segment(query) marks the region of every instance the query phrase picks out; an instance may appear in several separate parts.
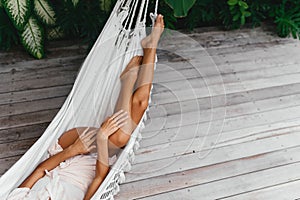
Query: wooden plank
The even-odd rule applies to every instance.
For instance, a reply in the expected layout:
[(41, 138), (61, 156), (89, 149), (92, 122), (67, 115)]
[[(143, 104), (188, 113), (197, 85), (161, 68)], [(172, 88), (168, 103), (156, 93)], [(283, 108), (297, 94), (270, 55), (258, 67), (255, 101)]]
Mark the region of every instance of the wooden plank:
[(73, 84), (77, 74), (78, 73), (74, 72), (72, 73), (66, 74), (63, 76), (46, 77), (42, 79), (27, 80), (12, 82), (0, 88), (0, 93), (5, 93), (19, 91), (34, 89), (37, 89), (47, 87), (59, 86), (64, 85)]
[[(277, 122), (255, 125), (248, 127), (243, 127), (231, 130), (229, 128), (225, 128), (228, 130), (223, 130), (220, 137), (216, 138), (218, 143), (229, 142), (227, 141), (237, 142), (241, 142), (245, 140), (249, 140), (253, 137), (257, 137), (261, 134), (268, 134), (273, 132), (271, 131), (278, 130), (298, 126), (300, 123), (300, 118), (294, 118), (296, 119), (289, 120), (275, 121)], [(143, 135), (143, 139), (140, 143), (140, 151), (151, 146), (160, 145), (176, 141), (184, 140), (189, 139), (196, 137), (200, 137), (204, 135), (206, 130), (203, 131), (199, 133), (191, 133), (191, 128), (197, 128), (196, 124), (195, 126), (189, 127), (191, 126), (187, 126), (179, 128), (175, 128), (163, 130), (159, 132), (155, 132), (146, 136)], [(220, 134), (220, 128), (218, 131), (210, 131), (209, 135)]]
[[(167, 103), (162, 105), (158, 104), (150, 104), (149, 114), (152, 118), (169, 115), (176, 114), (183, 112), (187, 112), (194, 111), (196, 106), (202, 110), (207, 109), (214, 107), (214, 108), (222, 106), (228, 106), (243, 103), (249, 102), (250, 101), (255, 102), (264, 99), (266, 99), (297, 94), (300, 92), (300, 82), (295, 84), (291, 84), (259, 89), (238, 92), (236, 93), (226, 94), (226, 98), (222, 95), (211, 97), (206, 97), (184, 101), (172, 103)], [(194, 104), (194, 107), (190, 106)]]
[(38, 100), (43, 99), (58, 97), (63, 97), (67, 95), (71, 90), (72, 86), (72, 84), (67, 84), (60, 86), (48, 87), (37, 89), (35, 89), (20, 91), (0, 94), (0, 105), (7, 104), (17, 103), (22, 102)]
[[(243, 46), (229, 47), (208, 49), (204, 48), (200, 45), (194, 47), (186, 46), (185, 48), (177, 49), (179, 48), (174, 49), (170, 49), (162, 48), (169, 46), (167, 44), (164, 46), (158, 49), (159, 59), (159, 63), (169, 63), (169, 64), (178, 62), (183, 61), (196, 60), (200, 57), (202, 58), (206, 56), (212, 58), (216, 63), (217, 58), (221, 59), (229, 56), (233, 57), (234, 54), (238, 55), (232, 60), (234, 61), (238, 59), (242, 59), (246, 60), (247, 57), (241, 58), (243, 53), (251, 56), (250, 59), (255, 60), (254, 54), (260, 57), (259, 51), (263, 56), (267, 56), (274, 53), (269, 49), (274, 49), (275, 53), (277, 49), (287, 49), (291, 50), (295, 45), (295, 48), (298, 44), (294, 42), (280, 44), (280, 42), (276, 44), (272, 43), (262, 43)], [(286, 55), (286, 51), (280, 51), (282, 52), (277, 51), (280, 55), (278, 56)], [(267, 54), (265, 53), (270, 52)]]
[(41, 111), (29, 113), (17, 115), (12, 116), (0, 117), (0, 123), (1, 125), (0, 130), (2, 130), (10, 128), (15, 128), (24, 126), (37, 124), (50, 122), (52, 120), (59, 110), (60, 109), (55, 109), (51, 110)]
[(0, 159), (0, 177), (3, 174), (16, 162), (22, 155), (18, 155), (18, 156), (11, 157)]
[(289, 200), (293, 199), (295, 200), (299, 199), (300, 193), (300, 189), (299, 191), (300, 185), (300, 180), (296, 180), (294, 181), (289, 181), (285, 183), (276, 185), (253, 191), (235, 195), (230, 197), (220, 198), (221, 199), (236, 200), (240, 199), (247, 200), (253, 200), (253, 198), (258, 199), (272, 199)]
[[(300, 125), (295, 127), (289, 127), (285, 129), (276, 130), (276, 131), (273, 130), (265, 132), (260, 133), (256, 135), (249, 135), (245, 136), (241, 135), (237, 138), (232, 139), (232, 136), (227, 134), (220, 134), (220, 138), (222, 138), (220, 142), (215, 139), (216, 136), (206, 135), (189, 139), (171, 142), (164, 144), (158, 145), (154, 144), (154, 145), (146, 148), (142, 148), (138, 150), (136, 154), (136, 159), (137, 157), (136, 163), (148, 162), (152, 160), (165, 159), (170, 157), (196, 153), (222, 147), (244, 143), (270, 137), (276, 137), (280, 135), (288, 134), (292, 132), (300, 132)], [(213, 141), (216, 144), (212, 144)]]
[(0, 159), (9, 157), (21, 155), (25, 153), (37, 140), (39, 138), (29, 138), (31, 139), (19, 140), (8, 143), (4, 143), (0, 144)]
[(64, 102), (66, 98), (64, 95), (64, 97), (50, 98), (39, 100), (16, 103), (12, 103), (3, 105), (0, 105), (0, 111), (1, 109), (0, 117), (2, 117), (16, 115), (33, 112), (41, 111), (43, 110), (60, 109)]
[[(0, 73), (12, 73), (16, 71), (31, 70), (36, 70), (40, 69), (47, 68), (47, 66), (52, 65), (50, 66), (57, 65), (64, 66), (64, 64), (73, 63), (77, 63), (79, 66), (85, 57), (85, 56), (81, 54), (79, 55), (72, 55), (65, 57), (58, 57), (59, 54), (58, 54), (52, 58), (40, 60), (35, 59), (31, 57), (25, 57), (29, 60), (25, 60), (22, 58), (21, 60), (17, 61), (18, 57), (15, 57), (15, 59), (11, 59), (7, 58), (5, 59), (5, 63), (0, 63), (0, 66), (6, 66), (4, 67), (0, 67)], [(10, 63), (7, 62), (11, 61), (10, 62)]]
[(56, 58), (60, 57), (61, 58), (67, 57), (69, 56), (80, 55), (85, 57), (87, 52), (87, 45), (80, 45), (78, 41), (75, 41), (75, 45), (73, 40), (72, 42), (61, 41), (60, 40), (61, 44), (57, 44), (57, 42), (51, 41), (46, 47), (45, 52), (46, 54), (44, 59), (39, 61), (28, 54), (21, 45), (16, 46), (12, 48), (8, 51), (0, 51), (0, 65), (6, 66), (4, 65), (18, 64), (22, 62), (28, 62), (35, 60), (38, 62), (43, 62), (44, 60)]
[[(224, 83), (223, 85), (218, 84), (214, 85), (210, 85), (205, 87), (197, 87), (197, 85), (191, 87), (188, 82), (183, 84), (187, 88), (183, 90), (177, 90), (176, 87), (170, 88), (162, 93), (153, 91), (152, 96), (152, 100), (154, 104), (161, 104), (189, 100), (199, 98), (208, 97), (212, 97), (218, 95), (225, 95), (238, 92), (259, 89), (284, 85), (299, 83), (300, 74), (288, 74), (286, 75), (278, 76), (270, 78), (266, 78), (254, 80), (249, 80), (241, 82), (228, 83)], [(156, 86), (154, 83), (154, 88)]]
[[(297, 103), (300, 97), (299, 93), (283, 96), (285, 95), (279, 92), (283, 90), (279, 90), (271, 94), (276, 96), (274, 97), (264, 99), (265, 96), (258, 96), (255, 100), (248, 97), (244, 103), (242, 98), (240, 98), (240, 95), (231, 96), (231, 98), (235, 98), (234, 100), (222, 97), (212, 98), (204, 98), (180, 102), (154, 106), (150, 107), (149, 114), (151, 117), (151, 119), (159, 118), (196, 111), (200, 111), (204, 112), (208, 110), (212, 113), (212, 110), (222, 106), (226, 106), (226, 116), (236, 116), (239, 114), (244, 114), (263, 111), (270, 110), (274, 108), (278, 109), (286, 107), (295, 106), (299, 103)], [(234, 102), (238, 102), (239, 98), (242, 102), (237, 103), (233, 104), (230, 100)], [(263, 99), (258, 99), (262, 97)]]
[[(244, 158), (240, 160), (234, 160), (189, 170), (186, 170), (156, 177), (152, 177), (132, 182), (126, 182), (120, 186), (120, 193), (114, 199), (134, 199), (176, 190), (183, 188), (187, 188), (196, 185), (204, 184), (223, 179), (237, 176), (270, 168), (286, 165), (300, 161), (300, 153), (299, 155), (300, 146), (292, 148), (266, 153)], [(244, 196), (253, 197), (250, 191), (249, 195), (238, 195), (235, 199), (248, 199)], [(261, 199), (275, 199), (273, 198), (258, 198)]]
[(12, 128), (1, 130), (0, 131), (0, 144), (12, 142), (20, 140), (35, 138), (36, 138), (40, 137), (47, 127), (49, 123), (50, 122), (47, 122), (45, 123), (30, 125), (22, 127)]
[(187, 188), (177, 190), (143, 198), (142, 199), (154, 200), (155, 199), (174, 199), (175, 197), (178, 199), (194, 199), (197, 197), (201, 196), (201, 199), (205, 199), (209, 200), (214, 199), (221, 199), (227, 196), (233, 195), (239, 193), (255, 190), (273, 185), (285, 183), (300, 180), (300, 174), (298, 173), (300, 165), (300, 162), (278, 167), (272, 168), (261, 171), (246, 174), (205, 184), (203, 184)]
[[(259, 69), (260, 68), (259, 64), (266, 65), (266, 66), (274, 64), (281, 64), (285, 63), (288, 64), (298, 60), (297, 55), (298, 50), (300, 45), (299, 43), (294, 43), (288, 44), (282, 46), (278, 45), (271, 48), (265, 48), (257, 47), (249, 48), (247, 45), (246, 47), (250, 49), (231, 48), (221, 51), (220, 49), (214, 50), (207, 50), (201, 47), (194, 48), (186, 47), (182, 52), (178, 50), (176, 52), (172, 52), (160, 51), (163, 53), (159, 53), (159, 63), (169, 66), (168, 70), (162, 67), (157, 67), (157, 72), (164, 71), (169, 71), (171, 67), (171, 69), (187, 68), (191, 68), (191, 66), (201, 69), (208, 65), (209, 68), (213, 68), (213, 66), (217, 66), (222, 72), (228, 68), (227, 66), (231, 67), (236, 65), (242, 69), (255, 68)], [(180, 62), (180, 56), (184, 57), (185, 63), (188, 63), (190, 65), (179, 65), (176, 63)], [(202, 66), (200, 68), (196, 66)], [(241, 64), (245, 64), (244, 66)]]
[[(141, 142), (142, 146), (141, 148), (161, 144), (182, 140), (189, 139), (196, 137), (200, 137), (200, 135), (206, 134), (208, 129), (211, 122), (209, 120), (211, 116), (218, 116), (218, 114), (212, 111), (216, 107), (212, 107), (208, 108), (200, 108), (201, 115), (208, 119), (208, 123), (199, 124), (199, 127), (197, 129), (197, 123), (191, 127), (189, 126), (171, 128), (166, 130), (156, 130), (149, 132), (145, 132), (142, 134), (144, 138)], [(236, 117), (246, 115), (245, 117), (241, 117), (241, 125), (242, 123), (242, 119), (250, 118), (254, 115), (265, 112), (285, 108), (293, 109), (292, 107), (297, 105), (298, 100), (296, 99), (300, 98), (299, 94), (291, 95), (279, 97), (265, 99), (252, 102), (248, 102), (235, 105), (230, 105), (226, 107), (226, 118), (227, 120), (233, 117)], [(150, 113), (151, 119), (151, 123), (146, 127), (153, 126), (158, 126), (162, 127), (161, 122), (165, 122), (163, 127), (168, 127), (168, 119), (177, 115), (177, 123), (179, 123), (183, 117), (188, 115), (185, 110), (180, 113), (166, 113), (166, 115), (162, 117), (153, 117)], [(239, 128), (240, 133), (234, 134), (234, 130), (229, 130), (231, 136), (243, 137), (243, 131)], [(251, 128), (253, 129), (259, 125), (260, 125), (259, 120), (263, 121), (266, 119), (258, 117), (258, 125), (253, 122)], [(218, 133), (217, 128), (213, 131), (209, 131), (209, 135)], [(222, 135), (229, 131), (228, 130), (226, 125), (223, 129)], [(244, 133), (244, 134), (248, 134), (252, 132), (248, 127)], [(300, 115), (294, 115), (292, 119), (299, 119)], [(191, 110), (197, 110), (196, 106), (192, 104)], [(281, 117), (274, 122), (277, 123), (283, 121)], [(268, 121), (270, 122), (264, 126), (268, 128), (273, 121)], [(222, 125), (222, 120), (217, 123)], [(217, 120), (217, 117), (214, 117), (214, 120)], [(281, 126), (285, 126), (285, 124), (281, 124)], [(220, 114), (222, 114), (222, 108)], [(270, 117), (267, 114), (266, 117)], [(222, 129), (220, 127), (219, 131)], [(159, 119), (156, 121), (155, 119)], [(289, 122), (285, 122), (286, 124)], [(147, 129), (144, 131), (148, 131)]]
[[(175, 66), (181, 65), (182, 66), (192, 66), (188, 68), (184, 67), (183, 69), (179, 68), (177, 69), (173, 68), (175, 65), (169, 66), (163, 66), (163, 64), (158, 65), (158, 66), (169, 70), (157, 72), (154, 76), (154, 80), (153, 82), (163, 86), (167, 85), (170, 83), (175, 84), (179, 82), (186, 81), (192, 82), (197, 80), (197, 84), (203, 84), (205, 80), (210, 84), (214, 84), (218, 83), (238, 81), (249, 80), (257, 78), (262, 78), (276, 76), (286, 74), (294, 73), (298, 73), (299, 71), (298, 67), (300, 63), (300, 58), (299, 61), (294, 61), (290, 63), (278, 64), (271, 64), (265, 65), (261, 63), (250, 63), (249, 67), (245, 63), (239, 64), (227, 65), (225, 69), (221, 68), (220, 65), (216, 67), (213, 66), (205, 67), (205, 65), (192, 65), (188, 63), (181, 62), (176, 64)], [(258, 65), (259, 68), (252, 67), (252, 65)], [(158, 86), (156, 89), (160, 89)]]
[(169, 34), (164, 36), (164, 37), (160, 42), (160, 47), (164, 47), (171, 50), (176, 49), (183, 49), (184, 46), (188, 46), (191, 48), (200, 45), (206, 48), (213, 48), (217, 49), (224, 48), (234, 48), (238, 46), (250, 46), (255, 44), (257, 46), (264, 47), (263, 44), (270, 44), (277, 45), (280, 43), (284, 44), (293, 42), (295, 43), (299, 41), (288, 38), (284, 39), (266, 34), (266, 32), (258, 32), (254, 30), (250, 30), (245, 34), (241, 34), (237, 32), (233, 32), (224, 34), (224, 32), (220, 32), (214, 36), (209, 35), (205, 34), (197, 34), (191, 35), (183, 34), (178, 32), (174, 32), (174, 34)]
[[(132, 168), (131, 173), (127, 173), (126, 178), (126, 182), (131, 182), (149, 178), (173, 173), (197, 168), (214, 164), (221, 163), (265, 153), (286, 149), (293, 147), (299, 146), (299, 142), (296, 140), (300, 139), (300, 135), (298, 131), (294, 132), (291, 131), (290, 133), (276, 136), (277, 137), (270, 137), (259, 139), (253, 141), (217, 148), (213, 148), (208, 150), (195, 153), (189, 153), (164, 159), (157, 159), (148, 157), (147, 162), (133, 164)], [(135, 161), (139, 162), (139, 158), (137, 156)]]
[[(146, 126), (147, 128), (143, 131), (143, 135), (147, 136), (153, 134), (153, 132), (158, 132), (163, 129), (173, 128), (186, 126), (191, 125), (196, 129), (190, 129), (193, 130), (201, 130), (205, 132), (209, 126), (218, 126), (218, 128), (224, 125), (223, 130), (228, 130), (229, 126), (237, 128), (238, 127), (246, 127), (279, 121), (294, 119), (299, 117), (299, 113), (295, 113), (300, 111), (300, 106), (294, 106), (280, 109), (263, 112), (252, 113), (252, 114), (229, 117), (226, 115), (226, 111), (224, 107), (216, 108), (211, 111), (210, 110), (201, 112), (201, 110), (199, 111), (177, 114), (165, 117), (151, 119)], [(291, 113), (287, 116), (286, 113)], [(199, 128), (195, 127), (195, 126), (199, 126)], [(244, 123), (242, 122), (244, 119)]]
[[(275, 42), (271, 43), (267, 42), (263, 43), (250, 44), (246, 46), (236, 46), (232, 45), (216, 48), (204, 48), (198, 43), (190, 39), (184, 41), (180, 41), (178, 45), (168, 44), (169, 41), (159, 47), (165, 54), (161, 54), (160, 60), (165, 61), (172, 62), (185, 61), (196, 60), (198, 56), (208, 55), (215, 56), (213, 55), (220, 56), (224, 56), (228, 54), (231, 54), (245, 52), (249, 52), (254, 50), (258, 50), (272, 48), (284, 48), (289, 45), (295, 45), (295, 42), (288, 42), (290, 43), (282, 42)], [(285, 54), (284, 50), (281, 54)]]
[(58, 76), (63, 76), (70, 73), (73, 74), (73, 73), (77, 73), (80, 66), (78, 64), (74, 63), (70, 63), (70, 64), (55, 65), (49, 64), (51, 65), (47, 65), (47, 68), (38, 69), (29, 69), (21, 71), (16, 70), (12, 72), (8, 73), (1, 73), (0, 76), (0, 84), (8, 84), (12, 82), (13, 82), (36, 79), (41, 79), (49, 77)]
[[(299, 72), (298, 65), (284, 66), (265, 69), (241, 72), (237, 72), (228, 74), (218, 74), (214, 76), (207, 76), (200, 72), (195, 72), (195, 74), (199, 74), (194, 78), (185, 77), (181, 73), (177, 71), (173, 71), (173, 74), (177, 74), (178, 80), (171, 81), (165, 82), (154, 82), (155, 86), (155, 94), (170, 91), (174, 92), (177, 91), (190, 89), (191, 90), (199, 88), (208, 88), (212, 85), (219, 85), (222, 87), (228, 84), (241, 84), (246, 81), (267, 79), (269, 78), (273, 78), (281, 76), (293, 74), (298, 74), (300, 77)], [(172, 73), (169, 75), (172, 76)]]

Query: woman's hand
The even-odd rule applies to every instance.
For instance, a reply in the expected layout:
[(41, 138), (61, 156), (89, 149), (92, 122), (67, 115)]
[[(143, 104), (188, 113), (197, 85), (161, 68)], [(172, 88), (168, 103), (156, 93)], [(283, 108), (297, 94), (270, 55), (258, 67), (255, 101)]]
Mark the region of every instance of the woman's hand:
[(93, 145), (93, 142), (95, 141), (95, 137), (97, 132), (98, 131), (92, 130), (89, 131), (89, 128), (86, 128), (83, 132), (83, 133), (79, 135), (78, 139), (70, 146), (75, 153), (76, 154), (86, 154), (90, 152), (97, 147), (95, 146), (97, 145)]
[(120, 110), (112, 115), (112, 116), (107, 118), (102, 124), (100, 128), (99, 132), (97, 135), (97, 140), (102, 138), (103, 139), (109, 139), (107, 138), (120, 128), (124, 126), (127, 122), (126, 119), (128, 118), (128, 114), (126, 111)]

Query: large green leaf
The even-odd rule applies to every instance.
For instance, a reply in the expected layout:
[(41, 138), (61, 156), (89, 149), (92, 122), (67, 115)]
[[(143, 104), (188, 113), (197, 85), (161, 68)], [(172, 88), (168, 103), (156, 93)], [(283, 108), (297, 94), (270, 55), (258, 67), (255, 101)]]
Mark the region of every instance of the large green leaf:
[(174, 16), (177, 17), (183, 17), (187, 16), (189, 9), (195, 4), (196, 0), (165, 0), (165, 1), (174, 11)]
[(21, 41), (23, 45), (30, 54), (39, 59), (43, 57), (44, 56), (43, 45), (43, 31), (42, 27), (38, 24), (37, 20), (32, 17), (30, 17), (27, 23), (24, 28), (23, 32), (21, 32)]
[(39, 19), (45, 24), (50, 25), (54, 25), (56, 21), (55, 15), (55, 11), (54, 10), (48, 1), (49, 0), (34, 0), (34, 10)]
[(27, 22), (28, 19), (30, 15), (30, 0), (2, 0), (2, 2), (7, 13), (11, 19), (13, 23), (18, 30), (22, 30)]

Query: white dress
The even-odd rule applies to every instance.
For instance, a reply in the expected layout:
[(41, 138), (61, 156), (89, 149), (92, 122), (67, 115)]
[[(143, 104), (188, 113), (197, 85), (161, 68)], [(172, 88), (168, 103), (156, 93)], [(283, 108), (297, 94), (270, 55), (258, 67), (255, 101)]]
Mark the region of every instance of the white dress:
[[(87, 155), (78, 155), (74, 157), (70, 158), (63, 162), (61, 162), (59, 166), (50, 171), (45, 171), (46, 175), (42, 178), (37, 181), (32, 188), (17, 188), (12, 191), (6, 200), (49, 200), (51, 197), (51, 200), (82, 200), (88, 188), (94, 177), (95, 171), (95, 167), (97, 156), (96, 154), (89, 154)], [(63, 150), (57, 140), (48, 150), (50, 156), (55, 154)], [(113, 165), (117, 158), (116, 155), (109, 158), (109, 166)]]

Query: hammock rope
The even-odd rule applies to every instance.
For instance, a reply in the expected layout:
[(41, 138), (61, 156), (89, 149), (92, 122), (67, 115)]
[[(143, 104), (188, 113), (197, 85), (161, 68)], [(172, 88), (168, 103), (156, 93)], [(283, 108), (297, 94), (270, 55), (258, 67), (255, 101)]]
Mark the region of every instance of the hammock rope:
[[(42, 135), (30, 149), (0, 178), (0, 199), (6, 199), (9, 193), (15, 188), (34, 170), (39, 163), (46, 159), (49, 155), (47, 151), (52, 144), (66, 131), (74, 127), (90, 126), (91, 127), (99, 127), (106, 117), (113, 114), (115, 105), (119, 94), (121, 84), (119, 78), (120, 74), (125, 68), (132, 57), (136, 55), (144, 55), (139, 42), (146, 36), (145, 24), (149, 0), (118, 0), (108, 20), (99, 36), (82, 65), (77, 76), (71, 91), (61, 108)], [(134, 160), (134, 153), (139, 147), (139, 142), (142, 138), (141, 132), (145, 126), (144, 123), (147, 119), (148, 107), (145, 111), (139, 123), (133, 132), (130, 139), (114, 164), (105, 179), (92, 198), (92, 200), (105, 199), (113, 199), (113, 197), (119, 190), (119, 184), (125, 181), (125, 177), (124, 172), (129, 171)], [(149, 13), (153, 24), (157, 15), (158, 4), (158, 0), (156, 0), (154, 13)], [(137, 34), (130, 34), (130, 29), (136, 18), (136, 25), (132, 32)], [(150, 105), (153, 85), (152, 85), (149, 100)], [(138, 5), (141, 5), (139, 10), (137, 11)], [(142, 14), (144, 10), (144, 19)]]
[(155, 23), (155, 19), (157, 18), (158, 8), (159, 0), (156, 0), (155, 6), (154, 13), (150, 13), (150, 17), (152, 21), (152, 27)]

